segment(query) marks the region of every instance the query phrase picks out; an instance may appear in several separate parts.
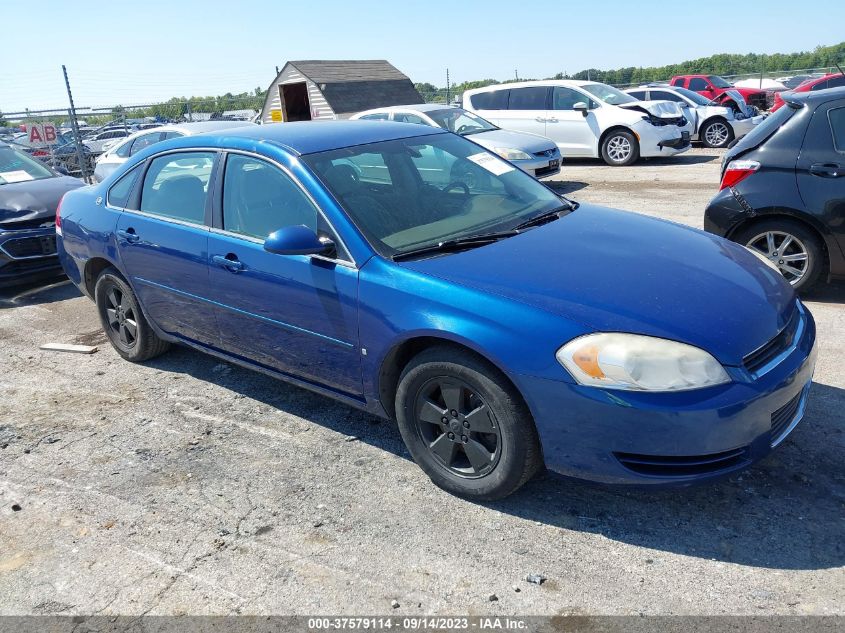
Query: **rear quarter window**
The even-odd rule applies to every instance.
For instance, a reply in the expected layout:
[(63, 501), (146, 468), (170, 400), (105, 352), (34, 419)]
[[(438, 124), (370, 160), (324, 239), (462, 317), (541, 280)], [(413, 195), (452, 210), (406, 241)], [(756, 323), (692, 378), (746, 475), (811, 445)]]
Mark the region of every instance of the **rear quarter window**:
[(117, 181), (109, 190), (107, 196), (107, 205), (118, 208), (126, 208), (140, 172), (139, 166), (136, 166)]
[(829, 110), (828, 117), (834, 142), (834, 146), (837, 152), (845, 153), (845, 107), (841, 107)]

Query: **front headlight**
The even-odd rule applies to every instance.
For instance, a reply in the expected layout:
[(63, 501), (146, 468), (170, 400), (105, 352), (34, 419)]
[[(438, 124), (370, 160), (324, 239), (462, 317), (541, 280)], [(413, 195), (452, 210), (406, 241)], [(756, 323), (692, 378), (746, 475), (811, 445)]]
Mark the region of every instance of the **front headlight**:
[(777, 265), (765, 255), (755, 249), (745, 246), (746, 249), (753, 254), (762, 262), (779, 274), (781, 274), (781, 272)]
[(728, 374), (719, 362), (704, 350), (683, 343), (647, 336), (623, 333), (597, 333), (576, 338), (559, 349), (555, 357), (580, 384), (620, 390), (651, 391), (679, 391), (696, 389), (730, 382)]
[(509, 148), (500, 148), (498, 147), (493, 149), (494, 152), (504, 159), (509, 161), (514, 160), (530, 160), (532, 157), (527, 153), (517, 149)]

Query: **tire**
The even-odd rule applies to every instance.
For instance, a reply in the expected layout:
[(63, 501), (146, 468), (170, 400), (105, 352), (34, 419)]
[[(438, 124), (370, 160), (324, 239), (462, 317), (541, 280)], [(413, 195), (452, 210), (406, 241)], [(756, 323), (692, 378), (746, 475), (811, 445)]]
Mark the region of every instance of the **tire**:
[[(816, 282), (826, 266), (823, 247), (820, 239), (812, 229), (794, 220), (773, 218), (755, 223), (741, 230), (732, 239), (769, 257), (781, 271), (785, 278), (797, 292), (806, 291)], [(783, 245), (788, 236), (790, 239), (784, 256)], [(801, 276), (796, 276), (790, 269), (802, 271)], [(769, 248), (769, 234), (772, 238), (774, 249)], [(805, 260), (800, 258), (801, 253), (805, 255)], [(782, 257), (795, 258), (791, 261)]]
[(437, 486), (455, 495), (479, 501), (495, 500), (508, 496), (528, 481), (542, 466), (540, 444), (532, 418), (521, 397), (499, 371), (465, 350), (440, 345), (422, 352), (410, 361), (401, 374), (396, 396), (397, 423), (404, 441), (415, 461)]
[(602, 142), (601, 149), (601, 154), (604, 161), (611, 166), (625, 166), (630, 165), (638, 160), (640, 151), (639, 144), (636, 138), (631, 132), (624, 130), (613, 130), (605, 136)]
[(95, 301), (102, 326), (112, 345), (121, 357), (132, 362), (142, 362), (163, 354), (169, 349), (170, 343), (159, 338), (152, 329), (143, 314), (132, 290), (114, 267), (106, 268), (99, 276), (95, 286)]
[(711, 148), (725, 148), (734, 140), (734, 133), (732, 127), (723, 119), (718, 118), (707, 121), (699, 131), (699, 137), (705, 146)]

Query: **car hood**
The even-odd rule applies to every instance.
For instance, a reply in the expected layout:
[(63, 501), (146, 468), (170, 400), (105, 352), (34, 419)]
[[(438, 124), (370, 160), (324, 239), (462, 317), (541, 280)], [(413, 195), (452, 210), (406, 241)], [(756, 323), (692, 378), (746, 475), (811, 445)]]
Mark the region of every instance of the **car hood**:
[(548, 138), (534, 134), (500, 129), (468, 135), (464, 137), (490, 149), (497, 147), (502, 147), (521, 150), (530, 153), (541, 152), (556, 148), (555, 143)]
[(740, 365), (743, 357), (769, 341), (785, 326), (797, 306), (793, 290), (780, 276), (743, 247), (713, 235), (687, 227), (633, 213), (582, 205), (578, 210), (548, 224), (483, 247), (454, 254), (399, 264), (409, 269), (520, 302), (553, 313), (597, 331), (619, 331), (668, 338), (706, 349), (725, 365)]
[(681, 116), (682, 112), (680, 107), (676, 102), (661, 100), (655, 101), (639, 101), (632, 103), (619, 104), (617, 107), (630, 110), (639, 110), (660, 118), (676, 118)]
[(67, 192), (85, 185), (80, 179), (64, 176), (0, 185), (0, 229), (11, 227), (20, 222), (54, 219), (57, 206), (63, 195)]

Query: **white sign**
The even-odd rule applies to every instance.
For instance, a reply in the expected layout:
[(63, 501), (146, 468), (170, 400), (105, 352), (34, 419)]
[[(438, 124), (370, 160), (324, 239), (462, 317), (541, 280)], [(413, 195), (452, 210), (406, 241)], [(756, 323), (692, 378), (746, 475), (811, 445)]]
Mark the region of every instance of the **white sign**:
[(24, 170), (13, 170), (15, 171), (0, 172), (0, 177), (7, 183), (23, 182), (26, 181), (33, 180), (33, 178), (29, 173)]
[(488, 153), (479, 153), (467, 157), (467, 160), (471, 161), (479, 166), (496, 175), (501, 175), (509, 172), (515, 169), (512, 165)]
[(58, 136), (56, 128), (52, 123), (44, 123), (42, 124), (34, 124), (29, 126), (29, 144), (34, 147), (42, 147), (56, 144), (58, 141)]

